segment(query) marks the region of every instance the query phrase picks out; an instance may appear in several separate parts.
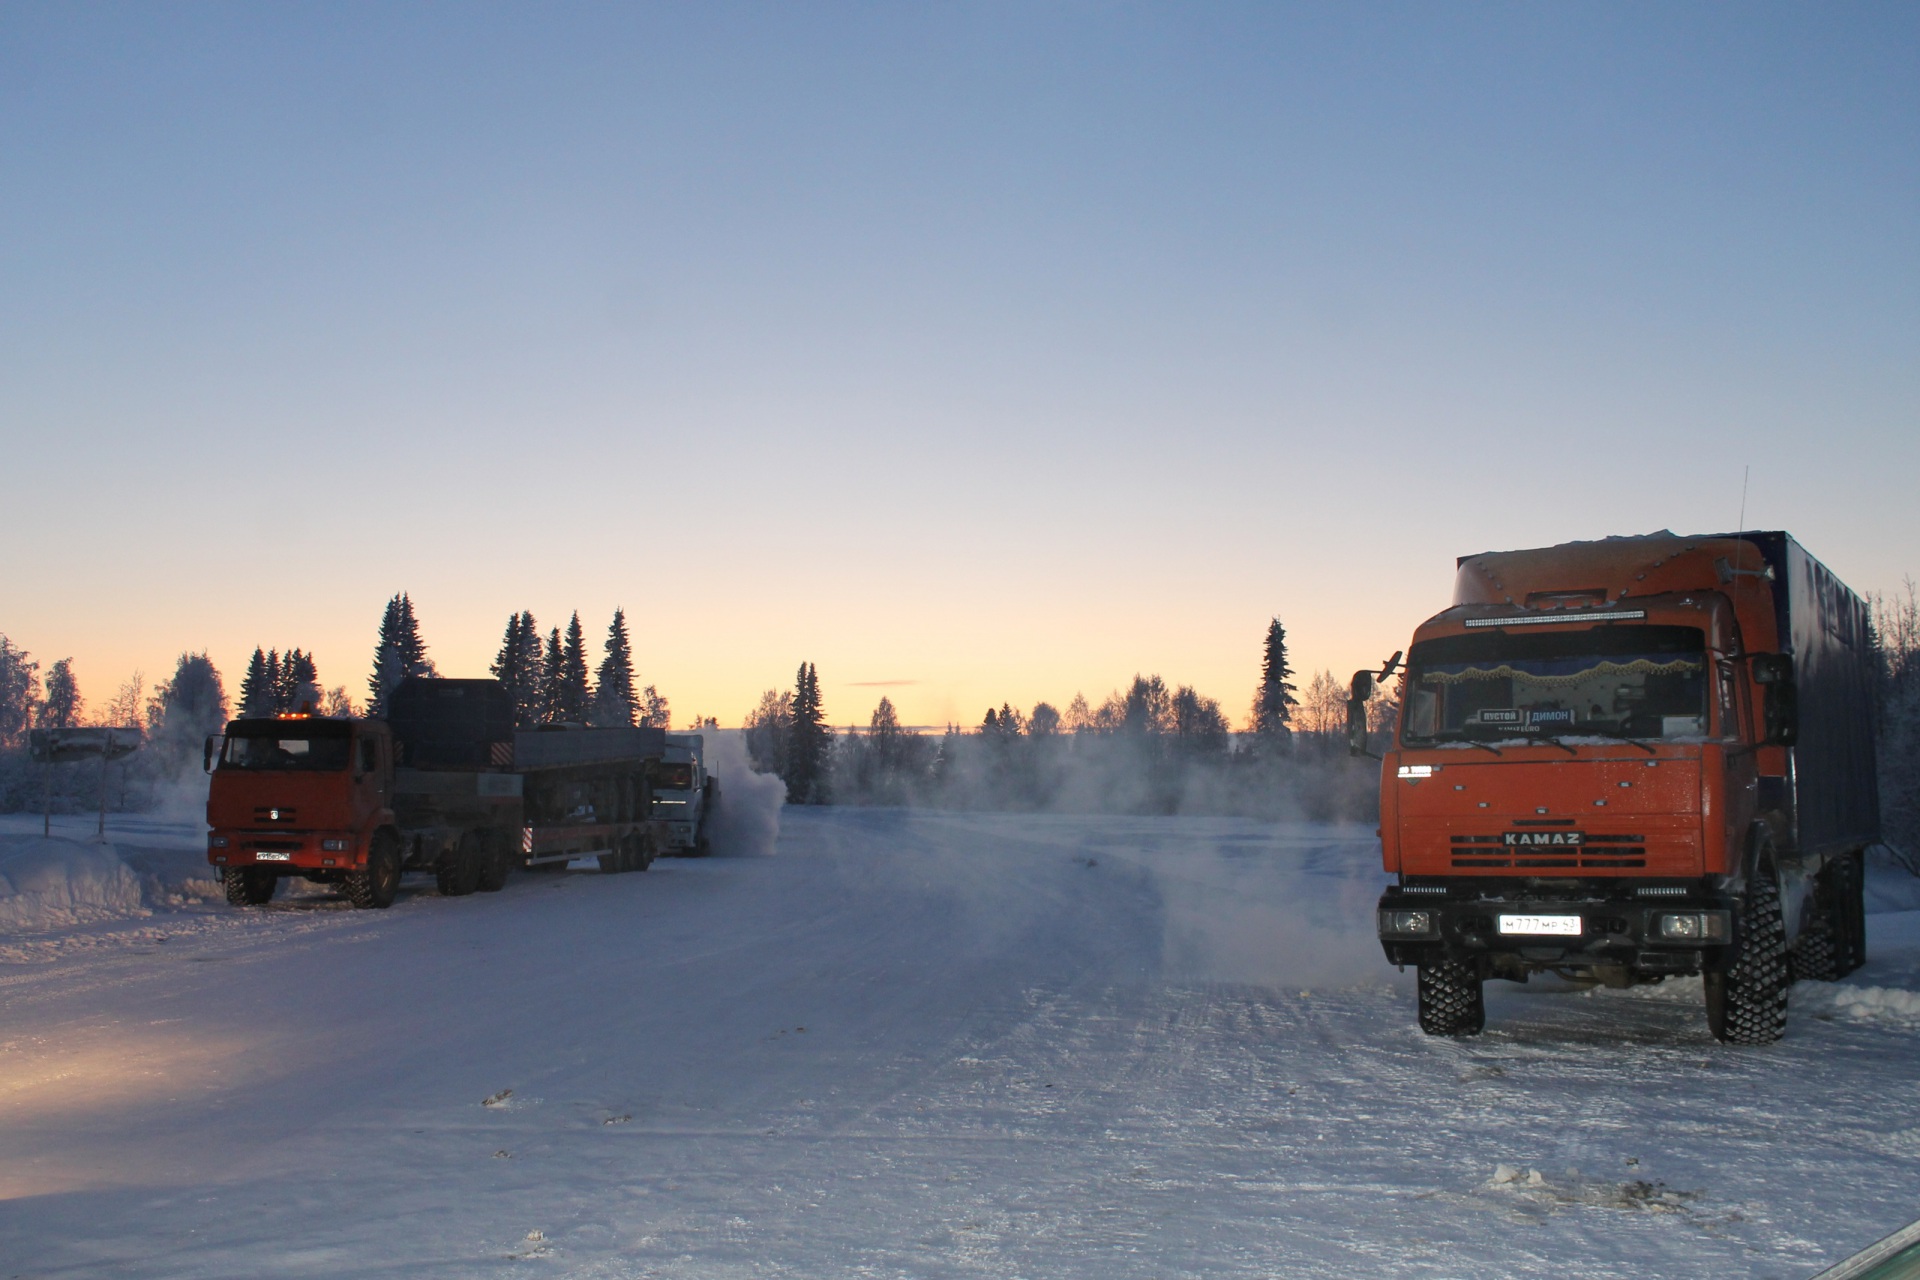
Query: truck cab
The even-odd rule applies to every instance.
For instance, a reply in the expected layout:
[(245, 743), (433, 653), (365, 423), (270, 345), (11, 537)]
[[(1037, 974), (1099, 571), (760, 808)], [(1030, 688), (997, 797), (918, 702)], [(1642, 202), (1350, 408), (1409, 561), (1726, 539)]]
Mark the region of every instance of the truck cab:
[(663, 854), (687, 856), (705, 856), (709, 851), (707, 832), (708, 809), (717, 792), (717, 785), (704, 768), (704, 740), (699, 734), (667, 735), (663, 755), (652, 767), (653, 816), (662, 823), (666, 841)]
[(208, 741), (204, 761), (211, 775), (207, 808), (209, 864), (219, 868), (229, 901), (256, 904), (270, 900), (282, 876), (298, 875), (321, 883), (348, 883), (356, 877), (365, 879), (378, 835), (392, 826), (392, 743), (386, 726), (381, 722), (296, 715), (231, 720), (222, 735)]

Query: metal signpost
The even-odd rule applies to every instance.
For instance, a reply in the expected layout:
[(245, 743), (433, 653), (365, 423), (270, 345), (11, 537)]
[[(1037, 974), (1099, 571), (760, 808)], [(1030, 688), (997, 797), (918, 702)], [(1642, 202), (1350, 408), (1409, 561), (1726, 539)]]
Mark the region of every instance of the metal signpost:
[(127, 756), (143, 745), (144, 737), (138, 727), (106, 727), (32, 729), (29, 742), (31, 759), (45, 765), (43, 796), (43, 835), (50, 835), (52, 765), (98, 758), (100, 763), (98, 839), (104, 841), (104, 826), (107, 804), (107, 766), (110, 761)]

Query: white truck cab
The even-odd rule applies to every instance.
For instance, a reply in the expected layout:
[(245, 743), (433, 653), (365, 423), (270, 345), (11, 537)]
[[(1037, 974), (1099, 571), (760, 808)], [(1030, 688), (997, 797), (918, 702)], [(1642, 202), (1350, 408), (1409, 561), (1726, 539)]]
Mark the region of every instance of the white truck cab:
[(652, 783), (653, 816), (664, 824), (665, 843), (660, 852), (668, 856), (704, 856), (708, 853), (707, 816), (717, 797), (717, 782), (705, 771), (701, 734), (668, 734), (663, 757), (655, 764)]

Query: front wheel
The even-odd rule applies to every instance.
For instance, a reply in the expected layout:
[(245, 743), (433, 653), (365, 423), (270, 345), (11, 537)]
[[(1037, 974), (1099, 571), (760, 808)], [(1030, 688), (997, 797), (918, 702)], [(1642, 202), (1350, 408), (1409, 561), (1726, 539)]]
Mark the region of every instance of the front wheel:
[(1457, 1037), (1479, 1034), (1486, 1026), (1483, 982), (1476, 966), (1467, 961), (1444, 960), (1418, 966), (1418, 1009), (1421, 1028), (1427, 1035)]
[(1774, 1043), (1785, 1033), (1790, 979), (1784, 922), (1778, 891), (1769, 872), (1758, 872), (1734, 911), (1734, 939), (1725, 969), (1704, 974), (1705, 1001), (1711, 1033), (1725, 1043), (1755, 1045)]
[(346, 896), (357, 909), (386, 909), (395, 900), (402, 872), (399, 840), (391, 831), (381, 831), (374, 836), (369, 850), (366, 868), (347, 875), (344, 882)]
[(222, 869), (222, 883), (226, 899), (230, 905), (262, 905), (270, 901), (277, 889), (278, 877), (273, 871), (252, 867), (228, 867)]

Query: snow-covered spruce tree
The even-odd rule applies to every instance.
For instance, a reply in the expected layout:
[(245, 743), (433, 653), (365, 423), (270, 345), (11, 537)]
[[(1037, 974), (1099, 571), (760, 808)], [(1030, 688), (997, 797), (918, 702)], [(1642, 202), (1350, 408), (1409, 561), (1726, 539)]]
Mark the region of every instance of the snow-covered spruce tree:
[(1293, 671), (1289, 663), (1284, 625), (1276, 616), (1271, 620), (1264, 643), (1260, 682), (1256, 692), (1250, 720), (1256, 743), (1269, 747), (1284, 747), (1291, 733), (1292, 709), (1296, 706), (1295, 687), (1290, 681)]
[(220, 733), (227, 720), (229, 706), (222, 679), (206, 654), (183, 654), (179, 657), (173, 678), (157, 687), (148, 714), (154, 756), (166, 771), (180, 771), (190, 756), (197, 764), (201, 744), (207, 736)]
[(387, 695), (407, 676), (435, 676), (437, 672), (427, 653), (408, 594), (402, 591), (388, 602), (379, 630), (373, 667), (368, 686), (370, 695), (366, 711), (369, 717), (384, 716)]
[(559, 724), (565, 717), (560, 713), (564, 703), (565, 655), (559, 628), (551, 628), (541, 660), (540, 681), (539, 724)]
[(16, 646), (4, 635), (0, 635), (0, 749), (10, 749), (23, 745), (32, 722), (39, 664), (31, 660), (29, 654)]
[[(631, 646), (623, 610), (617, 606), (604, 645), (604, 656), (595, 674), (594, 725), (606, 727), (620, 727), (634, 725), (640, 708), (636, 692)], [(657, 694), (649, 685), (648, 692), (657, 698)]]
[(250, 659), (239, 690), (238, 715), (242, 718), (260, 718), (274, 715), (275, 696), (275, 682), (269, 672), (267, 653), (257, 645)]
[(787, 801), (796, 804), (830, 804), (828, 782), (828, 757), (832, 736), (826, 724), (816, 670), (813, 664), (803, 662), (798, 669), (791, 705), (784, 779), (787, 786)]
[(298, 713), (304, 705), (315, 711), (319, 710), (320, 694), (317, 666), (312, 657), (298, 648), (293, 648), (281, 659), (277, 673), (275, 703), (278, 714)]
[(80, 723), (84, 704), (71, 663), (71, 659), (62, 659), (53, 663), (47, 673), (44, 683), (45, 695), (39, 707), (38, 722), (42, 728), (70, 728)]
[(530, 611), (523, 611), (509, 616), (501, 648), (489, 670), (500, 682), (512, 702), (516, 726), (524, 727), (542, 723), (544, 663), (537, 625)]
[(589, 721), (593, 700), (583, 632), (577, 611), (574, 611), (565, 634), (561, 654), (560, 678), (557, 687), (558, 704), (553, 718), (557, 721), (585, 724)]

